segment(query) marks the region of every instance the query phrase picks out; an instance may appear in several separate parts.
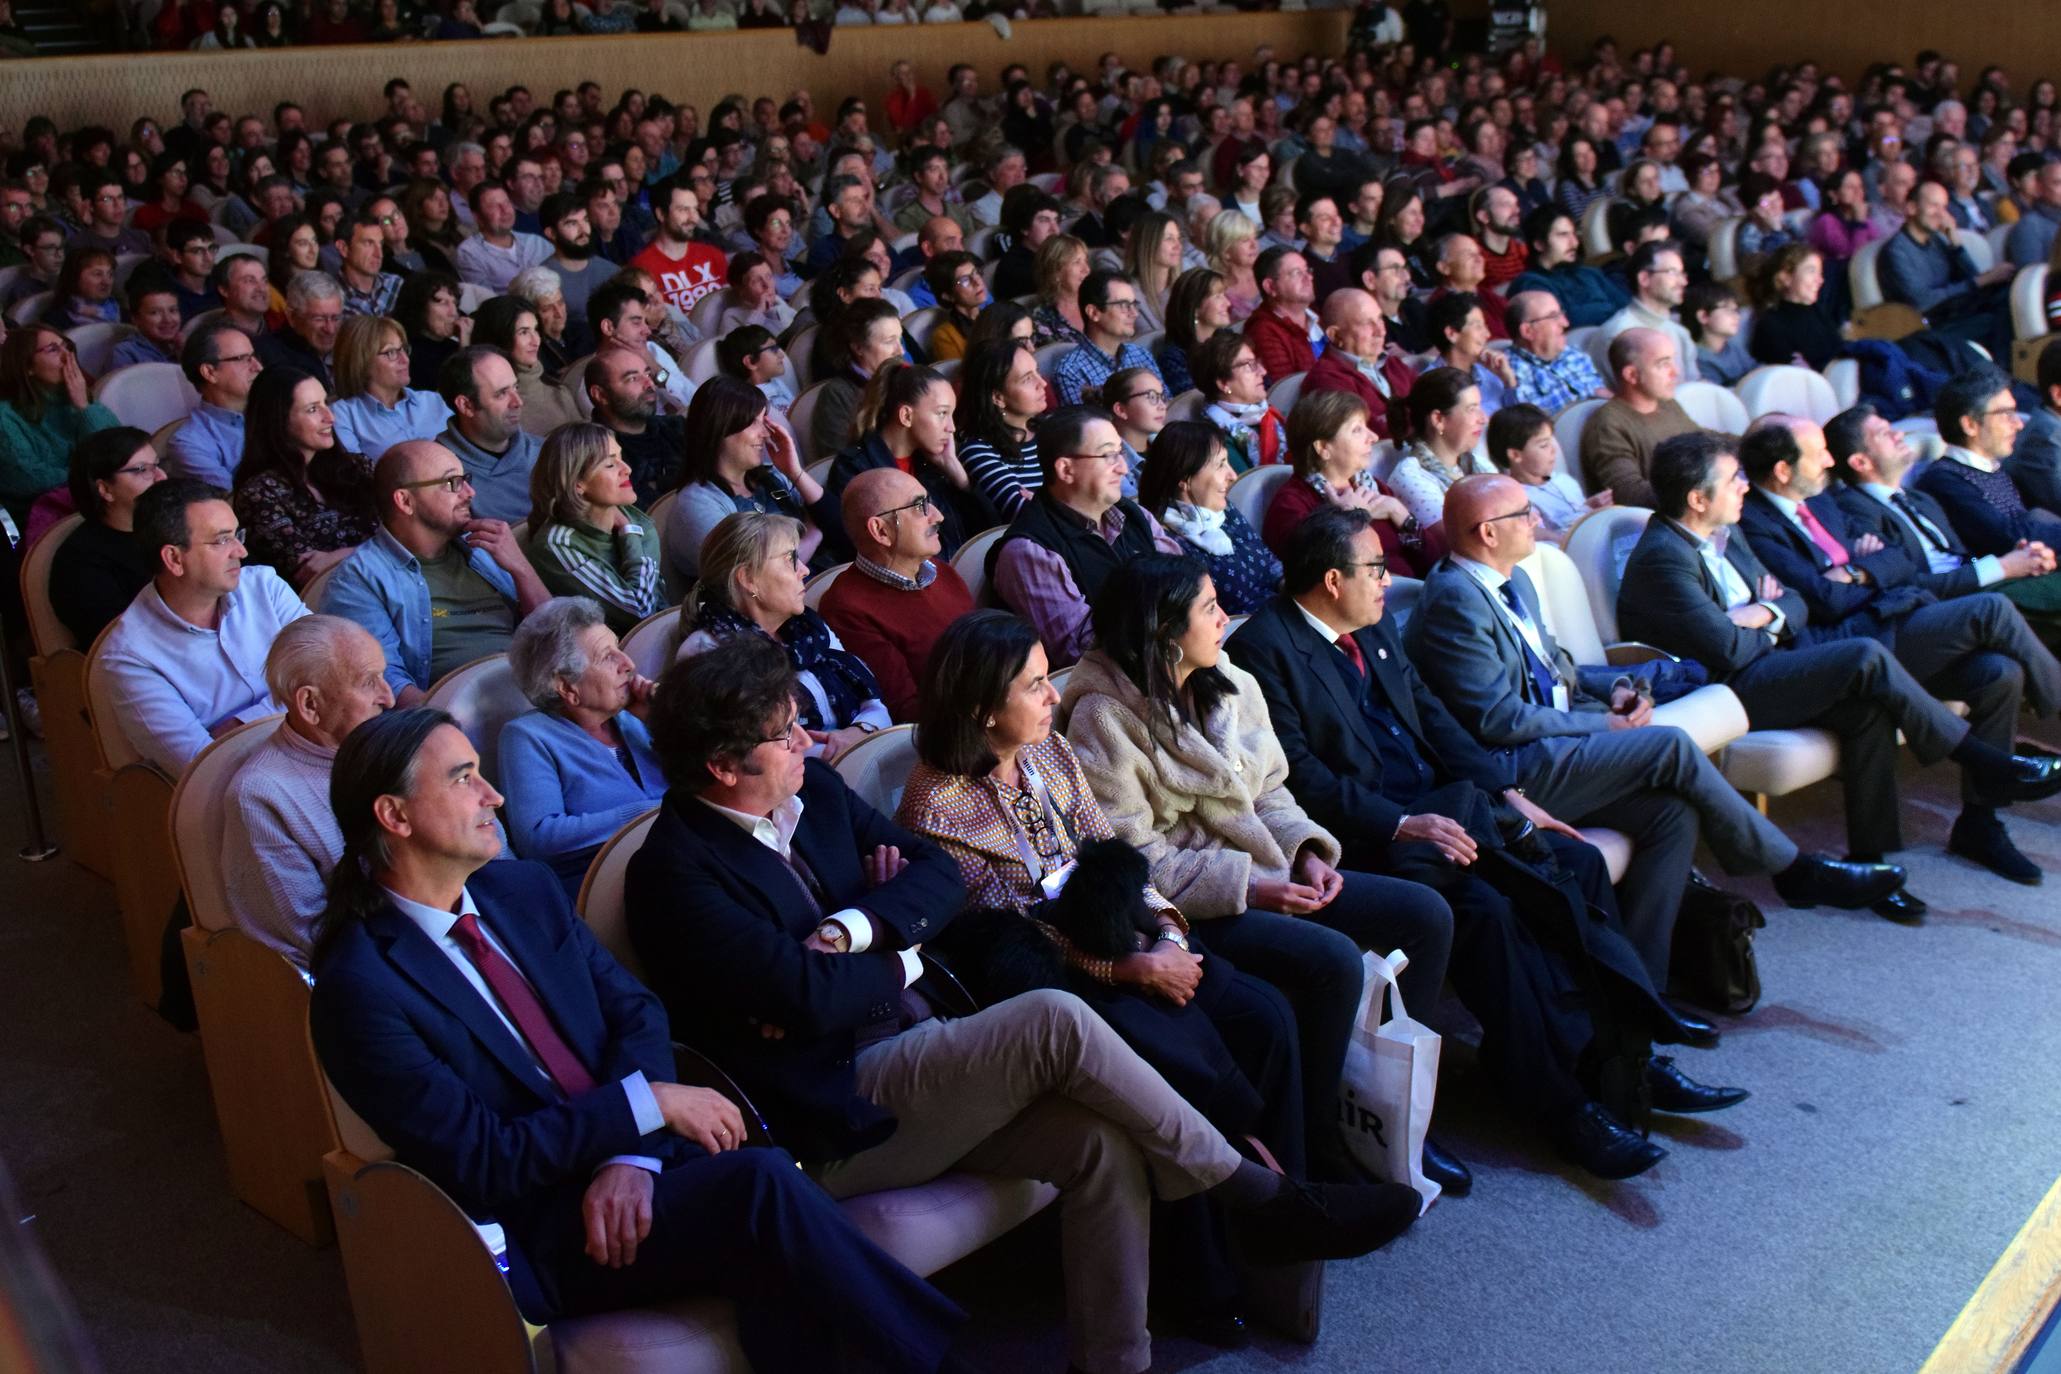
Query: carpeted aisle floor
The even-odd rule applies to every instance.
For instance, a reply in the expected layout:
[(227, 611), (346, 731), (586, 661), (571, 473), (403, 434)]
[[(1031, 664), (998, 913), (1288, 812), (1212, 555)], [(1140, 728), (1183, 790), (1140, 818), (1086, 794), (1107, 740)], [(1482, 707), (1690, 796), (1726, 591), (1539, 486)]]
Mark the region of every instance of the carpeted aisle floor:
[[(1441, 1203), (1388, 1252), (1329, 1270), (1324, 1336), (1313, 1350), (1268, 1340), (1234, 1354), (1162, 1337), (1158, 1370), (1524, 1371), (1528, 1374), (1901, 1374), (1916, 1368), (2061, 1169), (2061, 876), (2038, 890), (2014, 887), (1941, 853), (1955, 804), (1951, 769), (1907, 777), (1913, 887), (1934, 905), (1928, 925), (1909, 931), (1864, 914), (1787, 911), (1760, 879), (1741, 882), (1770, 913), (1760, 946), (1766, 1000), (1712, 1051), (1681, 1053), (1692, 1077), (1752, 1087), (1752, 1100), (1714, 1118), (1660, 1118), (1672, 1156), (1644, 1178), (1616, 1185), (1579, 1182), (1495, 1109), (1465, 1047), (1448, 1039), (1438, 1130), (1477, 1171), (1473, 1197)], [(0, 935), (0, 1149), (109, 1371), (324, 1374), (356, 1368), (355, 1342), (336, 1252), (312, 1252), (238, 1205), (226, 1190), (197, 1039), (176, 1034), (129, 996), (110, 889), (69, 864), (18, 865), (19, 799), (10, 774), (0, 788), (0, 860), (7, 894)], [(1049, 1223), (1034, 1226), (944, 1276), (944, 1286), (979, 1312), (973, 1342), (987, 1368), (1062, 1370), (1056, 1250)], [(1777, 805), (1776, 818), (1808, 845), (1839, 848), (1836, 793), (1823, 788)], [(2061, 875), (2061, 800), (2018, 810), (2011, 822), (2024, 850)]]

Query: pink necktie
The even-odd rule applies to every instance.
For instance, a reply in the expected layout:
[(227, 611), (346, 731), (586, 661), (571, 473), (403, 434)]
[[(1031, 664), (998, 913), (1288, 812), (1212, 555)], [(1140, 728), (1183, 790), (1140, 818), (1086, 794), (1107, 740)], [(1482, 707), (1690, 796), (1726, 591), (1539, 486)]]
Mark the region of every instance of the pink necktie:
[(487, 941), (474, 913), (466, 913), (454, 926), (451, 932), (479, 970), (550, 1077), (568, 1098), (584, 1095), (596, 1086), (594, 1079), (560, 1035), (540, 1001), (518, 970)]
[(1799, 502), (1797, 506), (1798, 517), (1807, 535), (1834, 567), (1846, 566), (1849, 561), (1848, 551), (1823, 526), (1807, 505)]

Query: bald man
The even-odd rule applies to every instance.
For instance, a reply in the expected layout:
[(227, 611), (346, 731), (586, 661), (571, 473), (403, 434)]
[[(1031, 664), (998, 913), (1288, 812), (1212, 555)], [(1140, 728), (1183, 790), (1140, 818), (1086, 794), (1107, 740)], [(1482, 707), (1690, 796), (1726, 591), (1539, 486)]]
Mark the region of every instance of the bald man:
[(431, 440), (395, 444), (382, 456), (374, 472), (379, 531), (339, 566), (318, 609), (357, 622), (377, 640), (385, 658), (384, 676), (400, 706), (416, 705), (445, 672), (481, 656), (504, 651), (518, 621), (550, 597), (505, 521), (475, 518), (471, 508), (473, 489), (460, 459), (449, 449)]
[(1674, 398), (1680, 375), (1676, 343), (1667, 333), (1637, 326), (1620, 333), (1609, 345), (1612, 398), (1586, 421), (1580, 439), (1581, 466), (1588, 491), (1611, 490), (1617, 504), (1652, 508), (1655, 499), (1649, 476), (1652, 452), (1665, 439), (1700, 428)]
[(1524, 487), (1504, 475), (1466, 476), (1447, 492), (1443, 515), (1451, 553), (1433, 568), (1405, 632), (1405, 644), (1418, 670), (1463, 727), (1487, 748), (1507, 754), (1527, 798), (1572, 824), (1619, 830), (1632, 838), (1634, 857), (1617, 891), (1626, 931), (1657, 986), (1665, 986), (1673, 928), (1700, 834), (1729, 874), (1772, 873), (1778, 893), (1793, 905), (1867, 906), (1902, 887), (1905, 871), (1893, 865), (1848, 863), (1801, 851), (1736, 791), (1681, 728), (1655, 723), (1653, 699), (1631, 677), (1614, 668), (1576, 666), (1546, 629), (1536, 591), (1520, 563), (1534, 551), (1536, 524)]
[(917, 479), (892, 467), (861, 472), (846, 485), (842, 497), (842, 520), (856, 553), (855, 563), (825, 593), (817, 609), (841, 640), (873, 670), (883, 700), (897, 723), (914, 719), (923, 672), (935, 640), (952, 621), (974, 609), (971, 594), (953, 566), (939, 557), (942, 517)]
[(1386, 325), (1379, 302), (1371, 293), (1356, 287), (1343, 287), (1331, 293), (1325, 302), (1320, 316), (1327, 347), (1305, 376), (1304, 392), (1347, 391), (1359, 397), (1368, 407), (1370, 426), (1382, 440), (1408, 437), (1407, 400), (1415, 374), (1400, 352), (1388, 347)]
[[(1758, 560), (1807, 607), (1808, 621), (1798, 634), (1808, 642), (1864, 638), (1881, 642), (1923, 687), (1937, 699), (1966, 701), (1972, 737), (2010, 753), (2022, 702), (2044, 716), (2061, 709), (2061, 663), (2042, 645), (2018, 609), (1998, 593), (1981, 592), (1943, 602), (1919, 585), (1908, 561), (1874, 534), (1853, 534), (1828, 485), (1833, 462), (1821, 428), (1807, 419), (1773, 414), (1754, 424), (1739, 449), (1740, 467), (1750, 485), (1739, 524)], [(2041, 868), (2017, 850), (1997, 813), (2005, 802), (1964, 775), (1963, 808), (1950, 833), (1948, 849), (2022, 885), (2040, 883)]]
[(377, 641), (357, 624), (336, 616), (316, 613), (282, 628), (265, 661), (267, 687), (286, 712), (268, 740), (247, 759), (228, 784), (221, 844), (230, 914), (244, 932), (305, 970), (327, 899), (326, 881), (342, 850), (342, 839), (329, 800), (330, 771), (338, 748), (356, 726), (393, 706), (395, 697), (385, 678), (385, 658)]

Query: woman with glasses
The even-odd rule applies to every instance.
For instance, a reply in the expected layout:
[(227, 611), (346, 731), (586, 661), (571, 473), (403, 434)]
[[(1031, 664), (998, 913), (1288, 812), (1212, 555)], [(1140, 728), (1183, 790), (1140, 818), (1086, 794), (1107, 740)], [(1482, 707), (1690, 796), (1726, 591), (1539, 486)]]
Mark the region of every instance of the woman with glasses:
[(39, 496), (67, 483), (72, 450), (86, 436), (121, 424), (112, 411), (90, 400), (88, 381), (77, 360), (72, 343), (55, 328), (35, 323), (12, 330), (0, 345), (0, 503), (19, 528), (25, 528), (29, 509)]
[[(954, 857), (965, 881), (968, 907), (1023, 913), (1026, 920), (1072, 871), (1083, 845), (1116, 836), (1065, 736), (1053, 728), (1060, 693), (1049, 683), (1047, 655), (1030, 623), (1006, 612), (985, 609), (959, 618), (937, 641), (922, 688), (915, 737), (920, 760), (908, 778), (895, 818)], [(1158, 930), (1146, 946), (1114, 960), (1091, 956), (1050, 925), (1036, 924), (1064, 960), (1067, 988), (1089, 1002), (1119, 1035), (1234, 1142), (1256, 1135), (1294, 1178), (1303, 1176), (1304, 1136), (1300, 1076), (1293, 1072), (1296, 1015), (1280, 992), (1209, 949), (1183, 913), (1152, 886), (1143, 898)], [(1165, 1305), (1193, 1318), (1201, 1309), (1236, 1313), (1238, 1283), (1225, 1260), (1219, 1221), (1205, 1208), (1182, 1202), (1154, 1209), (1155, 1248), (1168, 1270), (1155, 1276)], [(1110, 892), (1109, 901), (1129, 903), (1136, 894)]]
[(810, 736), (809, 753), (830, 762), (866, 736), (893, 723), (868, 665), (845, 648), (837, 635), (804, 600), (805, 564), (799, 550), (804, 528), (798, 519), (753, 511), (735, 513), (720, 521), (702, 546), (694, 602), (682, 609), (687, 631), (678, 657), (692, 657), (737, 634), (761, 634), (782, 646), (799, 676), (797, 727)]
[(118, 617), (155, 574), (155, 561), (133, 535), (135, 504), (142, 493), (167, 476), (146, 433), (130, 426), (99, 430), (79, 443), (72, 455), (67, 482), (73, 505), (84, 520), (57, 547), (50, 569), (49, 594), (53, 610), (81, 647), (91, 645), (104, 627)]
[(1242, 335), (1226, 330), (1214, 334), (1191, 359), (1196, 387), (1206, 401), (1204, 418), (1222, 434), (1231, 464), (1239, 474), (1263, 465), (1286, 461), (1285, 420), (1267, 399), (1264, 369)]
[(272, 567), (297, 588), (341, 561), (377, 531), (371, 462), (339, 442), (322, 380), (295, 368), (265, 368), (252, 384), (245, 412), (245, 446), (231, 488), (231, 505), (246, 530), (248, 561)]
[(826, 503), (824, 489), (804, 470), (791, 435), (775, 421), (761, 391), (748, 383), (726, 375), (712, 379), (698, 389), (686, 415), (684, 457), (677, 495), (666, 515), (665, 539), (668, 577), (675, 589), (685, 590), (699, 575), (700, 550), (709, 533), (729, 515), (744, 512), (779, 514), (804, 522), (800, 553), (805, 562), (817, 561), (823, 538), (817, 526), (821, 521), (840, 522), (837, 506)]
[(550, 382), (541, 363), (541, 341), (537, 310), (528, 300), (512, 295), (502, 295), (484, 302), (474, 316), (473, 342), (499, 349), (509, 357), (523, 404), (519, 419), (524, 432), (542, 438), (560, 426), (582, 418), (564, 390)]
[(1102, 385), (1100, 403), (1114, 421), (1122, 444), (1126, 470), (1123, 487), (1125, 496), (1135, 499), (1147, 452), (1154, 438), (1166, 425), (1168, 404), (1171, 394), (1159, 375), (1147, 367), (1118, 369)]
[(1250, 614), (1281, 590), (1282, 564), (1257, 531), (1227, 499), (1234, 476), (1221, 436), (1212, 426), (1195, 420), (1168, 424), (1151, 443), (1149, 462), (1140, 481), (1139, 503), (1160, 521), (1209, 572), (1226, 614)]
[(1204, 566), (1194, 559), (1156, 555), (1134, 562), (1094, 598), (1095, 647), (1082, 657), (1067, 684), (1057, 717), (1112, 831), (1148, 857), (1153, 886), (1204, 932), (1212, 951), (1278, 988), (1296, 1009), (1310, 1170), (1315, 1177), (1342, 1180), (1358, 1177), (1336, 1123), (1339, 1080), (1362, 989), (1361, 951), (1402, 948), (1409, 957), (1410, 996), (1437, 997), (1450, 950), (1453, 914), (1444, 900), (1422, 884), (1340, 869), (1341, 842), (1310, 817), (1287, 788), (1288, 764), (1257, 681), (1222, 654), (1228, 615)]
[(337, 441), (344, 449), (362, 454), (375, 463), (393, 445), (404, 441), (432, 439), (449, 424), (451, 413), (439, 393), (410, 389), (411, 362), (406, 333), (392, 317), (360, 315), (345, 320), (338, 334), (332, 362), (336, 396), (331, 406)]
[(655, 523), (635, 505), (634, 481), (616, 436), (603, 425), (581, 422), (561, 426), (544, 441), (530, 476), (531, 515), (522, 550), (546, 588), (555, 596), (591, 597), (602, 605), (610, 629), (620, 635), (667, 604), (660, 544)]
[(1285, 557), (1296, 540), (1296, 531), (1308, 516), (1330, 504), (1365, 509), (1375, 520), (1374, 527), (1392, 573), (1414, 577), (1429, 566), (1418, 524), (1405, 504), (1373, 475), (1369, 465), (1376, 443), (1365, 402), (1352, 392), (1304, 392), (1287, 421), (1289, 459), (1297, 476), (1278, 490), (1263, 516), (1261, 531), (1268, 548)]
[(617, 830), (661, 801), (667, 785), (645, 724), (654, 682), (638, 674), (597, 602), (584, 596), (561, 596), (526, 615), (509, 642), (508, 659), (515, 680), (534, 709), (509, 721), (501, 730), (497, 746), (509, 844), (520, 858), (550, 865), (572, 897), (576, 897), (592, 858)]
[(1043, 480), (1033, 422), (1046, 408), (1047, 393), (1031, 347), (1003, 337), (976, 344), (964, 358), (960, 378), (960, 409), (956, 417), (959, 457), (977, 490), (1003, 521), (1009, 519), (1028, 502)]

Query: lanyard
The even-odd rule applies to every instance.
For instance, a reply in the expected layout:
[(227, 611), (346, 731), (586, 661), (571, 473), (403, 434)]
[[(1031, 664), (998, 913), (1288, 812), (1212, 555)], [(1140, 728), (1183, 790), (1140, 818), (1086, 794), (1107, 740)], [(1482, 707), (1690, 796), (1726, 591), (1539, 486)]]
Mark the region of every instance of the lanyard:
[[(1026, 759), (1019, 762), (1026, 790), (1036, 798), (1054, 835), (1071, 846), (1078, 847), (1072, 831), (1056, 808), (1042, 779)], [(1000, 808), (1009, 824), (1021, 858), (1034, 884), (1042, 884), (1047, 872), (1045, 864), (1032, 845), (1024, 828), (1016, 817), (1013, 806), (1004, 805)], [(999, 803), (999, 784), (995, 784)]]

